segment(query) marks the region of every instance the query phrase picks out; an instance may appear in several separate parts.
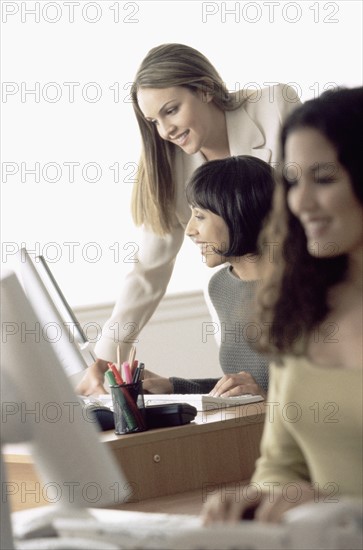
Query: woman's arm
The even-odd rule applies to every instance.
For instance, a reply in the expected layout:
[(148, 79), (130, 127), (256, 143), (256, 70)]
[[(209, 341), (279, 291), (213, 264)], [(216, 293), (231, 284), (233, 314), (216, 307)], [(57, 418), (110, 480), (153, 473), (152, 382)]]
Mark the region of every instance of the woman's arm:
[(215, 495), (207, 501), (202, 510), (202, 520), (205, 525), (210, 525), (216, 522), (237, 523), (244, 519), (252, 519), (263, 522), (278, 523), (283, 521), (283, 515), (289, 510), (297, 506), (310, 502), (317, 502), (327, 496), (321, 492), (318, 498), (316, 492), (312, 484), (302, 481), (295, 481), (293, 489), (295, 493), (299, 492), (299, 499), (291, 498), (286, 498), (286, 495), (281, 487), (275, 487), (273, 493), (261, 493), (255, 492), (256, 497), (252, 498), (253, 490), (243, 485), (239, 495), (234, 489), (228, 491), (228, 485), (217, 497)]
[[(281, 366), (270, 364), (270, 381), (267, 402), (268, 406), (261, 443), (261, 455), (256, 464), (256, 468), (251, 480), (259, 485), (262, 491), (269, 491), (269, 484), (282, 485), (296, 480), (309, 481), (310, 477), (307, 464), (302, 450), (290, 429), (294, 424), (289, 421), (284, 412), (286, 403), (285, 386), (287, 375), (287, 366)], [(297, 399), (299, 395), (298, 387), (294, 394)]]
[(117, 346), (121, 345), (121, 360), (126, 360), (130, 348), (137, 340), (138, 334), (148, 321), (165, 293), (168, 284), (174, 267), (175, 259), (183, 242), (184, 230), (181, 225), (176, 225), (171, 234), (160, 237), (149, 231), (143, 230), (141, 243), (135, 243), (138, 248), (134, 267), (122, 282), (122, 289), (111, 316), (103, 328), (101, 338), (95, 346), (95, 354), (104, 360), (115, 361)]
[(216, 383), (217, 383), (218, 379), (204, 378), (206, 379), (186, 379), (175, 377), (171, 377), (170, 380), (172, 382), (174, 390), (173, 393), (180, 394), (205, 394), (209, 393)]
[(246, 394), (259, 395), (266, 397), (266, 392), (256, 381), (250, 373), (245, 371), (234, 374), (225, 374), (215, 385), (210, 391), (211, 395), (215, 396), (230, 397)]
[(121, 361), (127, 360), (131, 346), (137, 343), (138, 334), (148, 321), (154, 312), (165, 292), (171, 276), (176, 258), (184, 239), (184, 228), (176, 222), (172, 232), (164, 237), (160, 237), (149, 231), (143, 230), (141, 242), (135, 244), (138, 248), (134, 267), (127, 275), (122, 284), (121, 293), (115, 305), (111, 316), (105, 324), (102, 330), (102, 335), (95, 347), (95, 352), (99, 360), (88, 369), (76, 390), (80, 394), (86, 395), (97, 393), (101, 393), (103, 376), (108, 361), (117, 362), (117, 347), (120, 346), (121, 356)]
[[(202, 512), (203, 519), (206, 524), (217, 522), (235, 522), (251, 516), (260, 521), (280, 521), (282, 514), (290, 508), (314, 499), (314, 492), (309, 482), (309, 472), (304, 456), (297, 442), (286, 428), (286, 422), (281, 414), (283, 399), (281, 384), (284, 373), (284, 368), (273, 365), (270, 368), (270, 381), (267, 404), (267, 410), (261, 444), (261, 455), (256, 464), (256, 468), (251, 480), (249, 491), (243, 491), (237, 499), (235, 494), (222, 494), (214, 495), (205, 505)], [(296, 486), (296, 490), (300, 490), (300, 498), (297, 500), (285, 498), (284, 489), (287, 484), (292, 484)]]
[(143, 383), (144, 390), (146, 393), (159, 394), (207, 394), (215, 384), (216, 380), (214, 379), (186, 379), (174, 377), (166, 378), (150, 373), (150, 376), (147, 375)]

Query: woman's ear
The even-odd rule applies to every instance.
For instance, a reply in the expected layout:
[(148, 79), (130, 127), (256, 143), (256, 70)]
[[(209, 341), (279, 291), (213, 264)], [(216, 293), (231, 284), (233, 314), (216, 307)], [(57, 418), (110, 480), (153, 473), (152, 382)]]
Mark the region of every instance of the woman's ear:
[(213, 100), (214, 94), (210, 92), (205, 92), (203, 96), (203, 101), (205, 101), (207, 103), (211, 102)]
[(201, 88), (199, 89), (201, 101), (208, 103), (213, 100), (214, 94), (214, 86), (213, 81), (209, 78), (207, 77), (203, 79), (203, 80)]

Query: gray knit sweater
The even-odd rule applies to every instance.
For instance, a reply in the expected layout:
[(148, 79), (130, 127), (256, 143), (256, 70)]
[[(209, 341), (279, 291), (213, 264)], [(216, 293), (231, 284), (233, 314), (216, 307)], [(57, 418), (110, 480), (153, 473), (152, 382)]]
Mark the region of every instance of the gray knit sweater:
[[(267, 391), (268, 381), (268, 362), (265, 356), (259, 354), (250, 347), (250, 343), (256, 341), (260, 335), (259, 326), (249, 320), (253, 300), (260, 281), (244, 281), (233, 275), (231, 266), (227, 266), (214, 274), (210, 280), (208, 288), (209, 296), (218, 315), (219, 321), (220, 348), (219, 355), (220, 365), (224, 374), (235, 374), (242, 371), (248, 371), (263, 389)], [(216, 384), (218, 379), (207, 378), (203, 379), (186, 379), (171, 377), (170, 379), (174, 388), (174, 393), (209, 393)]]

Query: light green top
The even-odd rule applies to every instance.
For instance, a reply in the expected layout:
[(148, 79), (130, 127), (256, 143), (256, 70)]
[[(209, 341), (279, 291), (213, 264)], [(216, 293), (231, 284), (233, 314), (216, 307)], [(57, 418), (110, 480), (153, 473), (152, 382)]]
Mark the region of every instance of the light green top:
[(269, 491), (269, 483), (276, 482), (283, 484), (300, 480), (310, 481), (329, 493), (332, 499), (340, 496), (362, 496), (362, 369), (342, 369), (317, 366), (305, 358), (287, 357), (282, 366), (270, 365), (270, 381), (268, 397), (268, 411), (261, 444), (261, 455), (256, 464), (256, 470), (251, 481), (258, 483), (262, 490)]

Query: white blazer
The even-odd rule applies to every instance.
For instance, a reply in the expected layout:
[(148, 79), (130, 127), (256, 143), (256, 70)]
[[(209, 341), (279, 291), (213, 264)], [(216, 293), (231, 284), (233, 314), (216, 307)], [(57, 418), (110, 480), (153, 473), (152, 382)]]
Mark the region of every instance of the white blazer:
[[(194, 170), (206, 161), (200, 152), (193, 155), (187, 155), (178, 147), (176, 154), (174, 171), (176, 180), (176, 203), (175, 222), (172, 232), (164, 237), (160, 237), (149, 231), (143, 230), (137, 258), (134, 268), (121, 283), (121, 292), (113, 310), (112, 315), (103, 328), (101, 337), (95, 347), (95, 352), (98, 357), (110, 361), (116, 361), (116, 349), (119, 342), (121, 346), (122, 357), (126, 358), (133, 341), (151, 317), (165, 292), (171, 276), (176, 258), (184, 239), (184, 231), (190, 217), (190, 209), (185, 197), (185, 187)], [(227, 131), (231, 155), (252, 155), (276, 166), (281, 160), (280, 141), (279, 137), (283, 120), (300, 102), (294, 91), (286, 85), (280, 84), (263, 90), (255, 94), (236, 110), (226, 112)]]

